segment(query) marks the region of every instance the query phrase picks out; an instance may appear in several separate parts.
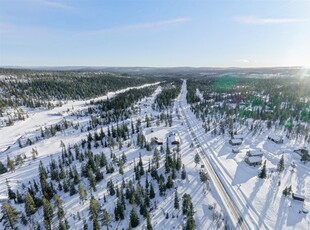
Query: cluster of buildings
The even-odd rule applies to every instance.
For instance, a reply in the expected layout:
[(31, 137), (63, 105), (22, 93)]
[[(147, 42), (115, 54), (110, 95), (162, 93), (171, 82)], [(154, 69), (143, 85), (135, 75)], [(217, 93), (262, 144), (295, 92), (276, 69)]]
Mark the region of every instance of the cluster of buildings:
[(245, 159), (244, 159), (246, 163), (250, 165), (251, 166), (261, 165), (262, 164), (263, 152), (262, 154), (261, 150), (257, 149), (251, 149), (246, 152), (246, 154)]
[[(262, 165), (263, 153), (261, 150), (257, 149), (249, 149), (246, 153), (246, 155), (244, 159), (245, 162), (251, 166)], [(233, 147), (232, 148), (232, 152), (235, 153), (240, 153), (239, 146), (243, 143), (244, 137), (243, 135), (234, 135), (233, 138), (230, 139), (229, 142)], [(282, 136), (274, 134), (272, 134), (268, 136), (268, 140), (272, 141), (278, 144), (279, 144), (283, 143), (283, 139)]]
[[(172, 145), (176, 145), (180, 144), (180, 138), (178, 133), (174, 132), (170, 132), (168, 136), (167, 141)], [(159, 145), (163, 145), (163, 140), (162, 138), (154, 137), (153, 136), (152, 140), (155, 144)]]

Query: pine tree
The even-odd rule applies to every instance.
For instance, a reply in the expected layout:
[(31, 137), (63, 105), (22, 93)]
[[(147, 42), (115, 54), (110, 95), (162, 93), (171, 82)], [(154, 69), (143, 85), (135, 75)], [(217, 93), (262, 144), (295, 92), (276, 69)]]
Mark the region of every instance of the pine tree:
[(53, 213), (53, 211), (54, 213), (53, 208), (50, 202), (45, 198), (43, 198), (43, 204), (44, 220), (45, 227), (47, 230), (51, 230), (52, 228)]
[(146, 230), (153, 230), (152, 223), (151, 225), (151, 220), (149, 212), (148, 211), (146, 215), (147, 223)]
[(277, 166), (277, 168), (278, 172), (282, 172), (284, 169), (284, 155), (282, 155), (280, 160)]
[(64, 226), (65, 226), (64, 221), (65, 216), (65, 212), (63, 208), (63, 202), (57, 194), (55, 194), (54, 197), (55, 202), (55, 206), (57, 209), (57, 216), (59, 221), (59, 225)]
[(101, 210), (100, 205), (96, 199), (92, 196), (91, 195), (90, 204), (90, 208), (89, 206), (90, 214), (90, 219), (95, 220), (97, 220)]
[(28, 222), (26, 215), (23, 213), (21, 215), (21, 223), (25, 226), (27, 226)]
[(66, 179), (64, 179), (63, 182), (63, 186), (62, 186), (64, 190), (65, 194), (66, 193), (70, 190), (69, 189), (68, 183)]
[(172, 188), (174, 183), (173, 182), (171, 174), (170, 176), (169, 174), (168, 179), (166, 184), (166, 188), (170, 189), (171, 188)]
[(178, 194), (176, 190), (175, 192), (174, 204), (174, 208), (177, 209), (179, 209), (179, 203)]
[(200, 158), (198, 153), (197, 152), (194, 158), (194, 161), (196, 165), (200, 162)]
[(189, 194), (185, 193), (183, 196), (182, 211), (184, 215), (188, 215), (190, 211), (190, 207), (192, 202), (191, 201), (191, 196)]
[(160, 179), (159, 182), (159, 194), (160, 196), (164, 196), (165, 194), (166, 188), (167, 188), (165, 183), (164, 180), (165, 179)]
[(7, 155), (7, 168), (8, 168), (10, 172), (14, 172), (15, 170), (15, 165), (13, 160), (11, 160)]
[(88, 225), (85, 219), (83, 221), (83, 230), (88, 230)]
[(32, 153), (32, 159), (35, 160), (38, 155), (39, 155), (37, 149), (32, 148), (31, 155)]
[(181, 179), (184, 180), (186, 179), (186, 172), (184, 164), (183, 163), (181, 175)]
[(47, 181), (46, 177), (44, 175), (40, 174), (40, 179), (41, 189), (43, 194), (45, 198), (49, 200), (53, 198), (54, 194), (53, 188), (50, 185)]
[(24, 202), (24, 200), (20, 192), (17, 190), (17, 194), (16, 192), (17, 198), (17, 203), (20, 204)]
[(117, 220), (121, 219), (122, 220), (125, 218), (124, 213), (124, 209), (121, 199), (120, 201), (120, 197), (117, 201), (117, 204), (115, 208), (115, 219)]
[(267, 177), (266, 170), (266, 161), (265, 159), (262, 170), (261, 171), (258, 176), (259, 178), (264, 179)]
[(100, 224), (98, 220), (99, 219), (93, 219), (93, 230), (100, 230)]
[(187, 219), (186, 224), (186, 228), (184, 229), (189, 230), (195, 230), (196, 228), (195, 220), (194, 220), (193, 216), (189, 216)]
[(176, 166), (175, 167), (178, 172), (181, 168), (182, 166), (182, 164), (181, 157), (178, 157), (177, 159)]
[(19, 212), (13, 207), (8, 203), (6, 203), (6, 202), (2, 204), (1, 209), (2, 217), (0, 220), (0, 222), (3, 222), (3, 225), (5, 229), (15, 230), (19, 220)]
[(107, 160), (105, 154), (102, 152), (100, 156), (100, 167), (102, 168), (106, 166), (107, 164)]
[(283, 193), (284, 196), (288, 196), (288, 188), (286, 186), (285, 188), (282, 193)]
[(0, 174), (6, 173), (7, 172), (7, 168), (5, 167), (1, 161), (0, 162)]
[(70, 196), (72, 196), (76, 194), (77, 192), (77, 191), (73, 182), (72, 182), (70, 186)]
[(155, 193), (154, 188), (151, 182), (150, 189), (150, 199), (151, 199), (155, 198)]
[(84, 202), (84, 200), (86, 200), (87, 193), (85, 189), (81, 183), (78, 185), (78, 188), (81, 201)]
[(206, 173), (208, 172), (202, 171), (200, 171), (200, 178), (201, 182), (203, 182), (204, 183), (208, 181), (209, 177), (210, 176)]
[(123, 163), (122, 160), (119, 164), (119, 174), (123, 175), (124, 173), (123, 167)]
[(140, 202), (140, 214), (145, 217), (146, 217), (147, 208), (144, 202)]
[(25, 212), (27, 216), (29, 216), (35, 213), (36, 212), (36, 208), (35, 203), (32, 197), (29, 192), (28, 192), (25, 199)]
[(8, 188), (8, 198), (11, 199), (15, 200), (16, 198), (16, 193), (14, 192), (13, 191), (9, 185)]
[(65, 222), (61, 221), (63, 222), (59, 222), (58, 229), (59, 230), (67, 230), (68, 229)]
[(301, 157), (301, 161), (305, 164), (305, 163), (310, 161), (310, 154), (308, 152), (304, 152)]
[(131, 227), (135, 228), (136, 227), (139, 225), (139, 218), (135, 207), (133, 207), (130, 213), (130, 221)]
[(107, 211), (108, 210), (104, 209), (102, 215), (101, 221), (102, 225), (107, 227), (107, 230), (108, 230), (111, 225), (112, 219), (110, 215)]
[(96, 191), (96, 180), (93, 174), (92, 170), (90, 170), (88, 174), (88, 178), (89, 178), (90, 185), (94, 192)]
[(110, 180), (107, 184), (107, 186), (109, 190), (110, 195), (113, 196), (114, 196), (116, 192), (115, 193), (114, 185), (112, 181), (112, 179), (110, 179)]
[(283, 195), (287, 196), (291, 195), (292, 189), (290, 185), (289, 187), (285, 187), (285, 189), (283, 191)]
[(176, 178), (177, 177), (175, 167), (174, 169), (173, 167), (171, 176), (174, 181)]
[(74, 184), (79, 184), (80, 180), (80, 176), (78, 172), (77, 171), (76, 167), (74, 165), (73, 169), (74, 173)]

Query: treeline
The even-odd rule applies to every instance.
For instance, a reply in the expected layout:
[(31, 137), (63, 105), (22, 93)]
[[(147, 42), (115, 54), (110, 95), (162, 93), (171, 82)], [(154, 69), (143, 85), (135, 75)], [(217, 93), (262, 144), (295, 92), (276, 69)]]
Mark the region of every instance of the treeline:
[(182, 82), (181, 80), (176, 80), (171, 83), (168, 83), (162, 84), (162, 92), (159, 94), (157, 96), (155, 100), (156, 107), (161, 111), (167, 109), (171, 107), (174, 100), (180, 93)]
[(196, 89), (199, 89), (203, 93), (204, 101), (201, 102), (211, 106), (219, 102), (224, 102), (224, 106), (230, 103), (236, 104), (235, 112), (242, 118), (250, 118), (275, 121), (279, 119), (282, 123), (289, 119), (299, 120), (307, 122), (310, 121), (310, 87), (306, 87), (310, 84), (310, 78), (299, 79), (290, 77), (274, 78), (258, 78), (222, 76), (223, 77), (211, 78), (201, 78), (188, 80), (188, 91), (187, 100), (191, 103), (196, 103), (200, 101), (196, 94)]
[[(138, 89), (131, 89), (123, 93), (118, 94), (114, 97), (110, 99), (97, 101), (91, 101), (91, 105), (96, 105), (101, 118), (106, 118), (105, 124), (112, 122), (110, 121), (117, 122), (129, 118), (134, 109), (133, 105), (142, 99), (142, 98), (150, 96), (155, 90), (158, 86), (151, 86)], [(91, 108), (87, 110), (91, 113), (97, 112), (96, 109), (91, 109)]]
[[(187, 81), (187, 88), (188, 90), (187, 99), (191, 106), (191, 110), (195, 113), (196, 117), (203, 121), (203, 126), (206, 132), (211, 131), (211, 135), (224, 134), (227, 129), (231, 136), (236, 131), (233, 127), (239, 124), (244, 124), (247, 118), (253, 118), (255, 122), (248, 128), (255, 133), (263, 128), (253, 124), (258, 124), (265, 123), (267, 129), (274, 127), (278, 129), (284, 128), (287, 138), (292, 139), (302, 139), (309, 142), (310, 138), (309, 134), (310, 130), (308, 124), (310, 120), (310, 90), (301, 84), (310, 84), (310, 79), (306, 78), (302, 80), (294, 78), (241, 78), (225, 76), (221, 78), (191, 79)], [(204, 99), (200, 99), (197, 95), (197, 88), (199, 90)], [(219, 82), (223, 83), (220, 87)]]
[(159, 79), (132, 76), (100, 72), (59, 71), (48, 72), (36, 71), (27, 71), (20, 73), (17, 69), (17, 73), (13, 71), (12, 76), (5, 79), (0, 79), (0, 87), (2, 91), (0, 97), (0, 108), (7, 106), (21, 106), (21, 105), (30, 107), (51, 106), (51, 104), (47, 104), (49, 101), (87, 99), (104, 95), (110, 92), (116, 91), (124, 88), (136, 86), (157, 81)]

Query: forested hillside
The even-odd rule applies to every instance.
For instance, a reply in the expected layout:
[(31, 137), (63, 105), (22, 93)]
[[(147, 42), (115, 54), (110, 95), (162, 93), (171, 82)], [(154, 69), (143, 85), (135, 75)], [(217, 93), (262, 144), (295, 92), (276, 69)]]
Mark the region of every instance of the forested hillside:
[(29, 107), (52, 106), (50, 101), (63, 100), (72, 100), (87, 99), (100, 96), (120, 89), (155, 82), (157, 79), (124, 75), (120, 74), (108, 73), (99, 71), (95, 72), (77, 71), (48, 71), (12, 70), (0, 69), (0, 75), (6, 74), (5, 77), (0, 78), (0, 109), (9, 106), (21, 106), (21, 105)]

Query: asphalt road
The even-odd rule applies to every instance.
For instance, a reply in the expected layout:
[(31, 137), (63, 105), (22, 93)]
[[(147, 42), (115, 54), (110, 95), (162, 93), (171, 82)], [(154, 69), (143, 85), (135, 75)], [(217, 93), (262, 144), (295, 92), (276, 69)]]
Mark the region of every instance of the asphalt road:
[[(216, 190), (221, 198), (223, 203), (227, 210), (227, 212), (235, 228), (240, 229), (251, 229), (243, 218), (240, 211), (237, 207), (222, 183), (220, 178), (214, 169), (209, 160), (209, 158), (198, 139), (193, 129), (187, 114), (184, 111), (184, 107), (187, 105), (182, 105), (180, 99), (179, 104), (182, 111), (183, 116), (185, 119), (187, 125), (195, 147), (201, 159), (201, 160), (208, 172)], [(186, 96), (186, 89), (185, 85), (183, 85), (181, 94), (181, 98)]]

